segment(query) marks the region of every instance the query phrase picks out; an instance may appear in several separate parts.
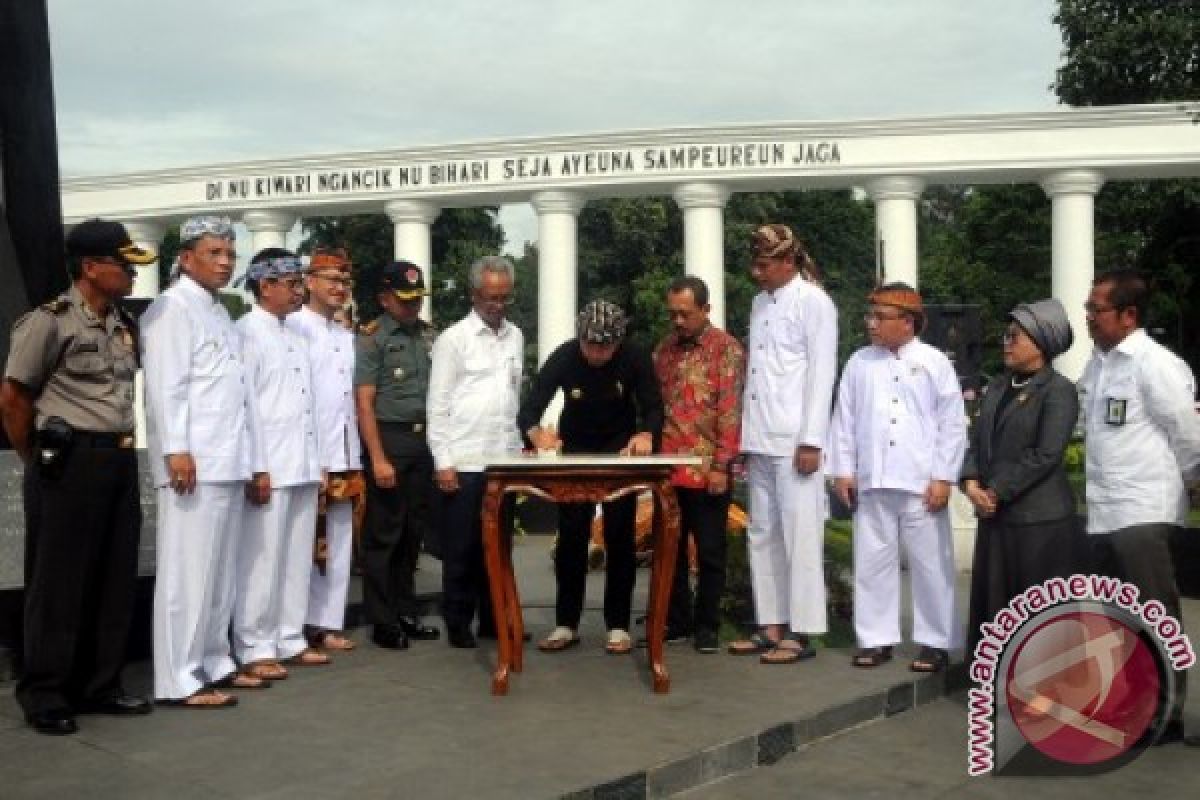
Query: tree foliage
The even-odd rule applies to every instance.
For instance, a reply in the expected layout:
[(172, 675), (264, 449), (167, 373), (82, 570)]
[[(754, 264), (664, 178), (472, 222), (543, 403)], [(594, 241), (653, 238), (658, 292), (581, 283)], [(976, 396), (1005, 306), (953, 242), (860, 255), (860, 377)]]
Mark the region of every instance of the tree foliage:
[[(1131, 103), (1200, 101), (1200, 2), (1190, 0), (1060, 0), (1054, 20), (1060, 27), (1064, 44), (1064, 61), (1053, 87), (1062, 101), (1071, 105), (1090, 106)], [(1200, 311), (1200, 213), (1200, 181), (1191, 178), (1170, 181), (1110, 183), (1098, 194), (1096, 205), (1096, 269), (1132, 265), (1149, 275), (1155, 290), (1147, 327), (1193, 364), (1200, 363), (1200, 329), (1193, 322)]]
[[(429, 271), (429, 265), (419, 264), (426, 273), (432, 294), (435, 325), (443, 327), (466, 315), (470, 307), (467, 276), (470, 264), (481, 256), (500, 252), (504, 242), (503, 230), (496, 221), (494, 208), (444, 209), (431, 227), (433, 270)], [(355, 281), (354, 296), (360, 319), (372, 319), (380, 313), (376, 297), (382, 266), (394, 259), (394, 232), (392, 222), (384, 214), (362, 214), (337, 217), (312, 217), (304, 221), (305, 239), (298, 250), (308, 255), (317, 246), (338, 246), (346, 248), (352, 261)], [(517, 302), (512, 314), (521, 323), (526, 316), (536, 315), (535, 287), (518, 267)]]
[[(745, 338), (751, 302), (757, 290), (750, 278), (750, 233), (765, 222), (783, 222), (796, 231), (823, 272), (825, 285), (839, 306), (844, 354), (861, 342), (861, 314), (865, 306), (865, 296), (874, 281), (873, 214), (869, 203), (848, 191), (779, 192), (734, 194), (726, 206), (724, 240), (726, 328), (736, 337)], [(630, 338), (649, 348), (669, 331), (665, 311), (665, 290), (673, 278), (684, 273), (682, 213), (670, 198), (622, 198), (593, 201), (581, 212), (579, 225), (580, 305), (599, 296), (622, 305), (631, 313)]]
[(1060, 0), (1053, 20), (1060, 28), (1064, 45), (1064, 65), (1058, 69), (1054, 87), (1060, 100), (1070, 105), (1085, 106), (1164, 102), (1200, 99), (1200, 3), (1196, 0)]
[(1050, 201), (1039, 186), (1025, 184), (981, 187), (945, 186), (929, 188), (922, 201), (919, 219), (920, 280), (922, 293), (927, 303), (979, 305), (982, 325), (983, 372), (990, 375), (1001, 368), (1000, 339), (1007, 322), (1007, 313), (1017, 304), (1051, 295), (1051, 234)]

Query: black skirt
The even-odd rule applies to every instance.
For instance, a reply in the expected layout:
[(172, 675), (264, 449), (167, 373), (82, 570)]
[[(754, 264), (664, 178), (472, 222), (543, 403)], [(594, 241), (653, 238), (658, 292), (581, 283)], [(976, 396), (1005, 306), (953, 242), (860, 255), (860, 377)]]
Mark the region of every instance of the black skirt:
[(1009, 524), (991, 519), (980, 519), (977, 532), (970, 591), (970, 606), (966, 657), (969, 663), (980, 637), (980, 625), (991, 621), (1015, 597), (1030, 587), (1055, 577), (1066, 577), (1079, 572), (1086, 572), (1090, 563), (1082, 525), (1078, 517), (1073, 515), (1059, 520), (1023, 525)]

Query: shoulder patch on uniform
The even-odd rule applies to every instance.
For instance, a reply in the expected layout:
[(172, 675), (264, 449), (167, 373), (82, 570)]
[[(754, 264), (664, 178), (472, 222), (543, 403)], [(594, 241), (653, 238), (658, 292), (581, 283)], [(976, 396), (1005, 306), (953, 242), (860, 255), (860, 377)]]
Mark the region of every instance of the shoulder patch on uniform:
[(376, 319), (369, 322), (359, 325), (359, 333), (368, 336), (374, 335), (379, 329), (379, 320)]
[(66, 311), (70, 305), (69, 301), (65, 295), (60, 296), (39, 306), (41, 309), (53, 314), (60, 314)]

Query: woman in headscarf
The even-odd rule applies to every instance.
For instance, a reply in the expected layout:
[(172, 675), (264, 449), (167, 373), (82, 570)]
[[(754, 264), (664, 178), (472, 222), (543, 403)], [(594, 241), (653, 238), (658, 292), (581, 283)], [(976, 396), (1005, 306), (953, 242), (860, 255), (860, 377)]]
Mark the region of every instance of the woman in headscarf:
[(989, 621), (1019, 593), (1050, 578), (1071, 576), (1083, 563), (1075, 499), (1064, 469), (1063, 457), (1076, 423), (1079, 407), (1075, 385), (1053, 369), (1049, 362), (1070, 347), (1074, 337), (1063, 307), (1055, 298), (1017, 306), (1009, 315), (1009, 325), (1003, 337), (1004, 372), (989, 384), (970, 436), (960, 484), (979, 517), (971, 587), (967, 659), (971, 659), (980, 637), (980, 625)]

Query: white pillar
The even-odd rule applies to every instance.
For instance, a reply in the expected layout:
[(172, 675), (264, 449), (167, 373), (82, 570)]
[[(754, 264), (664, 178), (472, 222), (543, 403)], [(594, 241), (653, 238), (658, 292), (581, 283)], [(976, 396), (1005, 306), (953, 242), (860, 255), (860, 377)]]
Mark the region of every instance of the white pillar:
[[(531, 202), (538, 216), (538, 362), (540, 366), (559, 345), (575, 336), (575, 320), (578, 309), (577, 288), (577, 218), (587, 199), (581, 195), (564, 191), (543, 191), (532, 195)], [(563, 404), (562, 394), (558, 391), (542, 416), (542, 424), (557, 424)]]
[[(141, 220), (123, 223), (134, 244), (158, 254), (165, 234), (165, 225), (154, 220)], [(159, 260), (155, 262), (137, 267), (132, 294), (133, 298), (151, 299), (158, 295), (160, 289), (159, 272)], [(139, 448), (146, 448), (146, 425), (144, 409), (144, 381), (143, 374), (140, 369), (135, 376), (135, 394), (134, 405), (135, 427), (135, 445)]]
[[(158, 253), (165, 234), (165, 225), (156, 221), (146, 220), (145, 221), (125, 222), (124, 225), (132, 240), (138, 246)], [(132, 296), (136, 298), (154, 298), (160, 291), (159, 270), (159, 261), (148, 265), (138, 266), (134, 282)]]
[(687, 183), (676, 188), (673, 197), (683, 213), (685, 262), (685, 272), (703, 279), (709, 288), (711, 309), (710, 318), (715, 326), (725, 328), (725, 290), (723, 210), (729, 196), (729, 190), (719, 184), (705, 183)]
[(251, 251), (248, 255), (252, 257), (262, 250), (271, 247), (286, 248), (286, 235), (294, 226), (297, 220), (297, 215), (271, 210), (257, 210), (246, 212), (243, 216), (242, 221), (251, 233)]
[(883, 282), (903, 282), (918, 289), (917, 205), (917, 201), (924, 188), (923, 180), (906, 176), (889, 176), (870, 181), (865, 188), (876, 206), (876, 249), (877, 267), (881, 270)]
[[(423, 270), (427, 286), (432, 294), (433, 289), (432, 239), (431, 226), (442, 209), (432, 203), (418, 200), (394, 200), (386, 203), (384, 209), (394, 226), (394, 255), (397, 260), (406, 260), (415, 264)], [(426, 321), (432, 321), (432, 295), (425, 297), (420, 314)]]
[(580, 194), (562, 191), (543, 191), (532, 195), (531, 202), (538, 216), (538, 357), (539, 365), (561, 344), (575, 336), (575, 317), (578, 310), (577, 291), (577, 217), (587, 200)]
[(1104, 183), (1104, 175), (1090, 170), (1067, 170), (1050, 175), (1040, 183), (1052, 201), (1052, 295), (1063, 303), (1074, 334), (1074, 343), (1071, 349), (1054, 360), (1056, 368), (1071, 380), (1078, 380), (1091, 351), (1083, 307), (1089, 293), (1094, 275), (1094, 197)]

